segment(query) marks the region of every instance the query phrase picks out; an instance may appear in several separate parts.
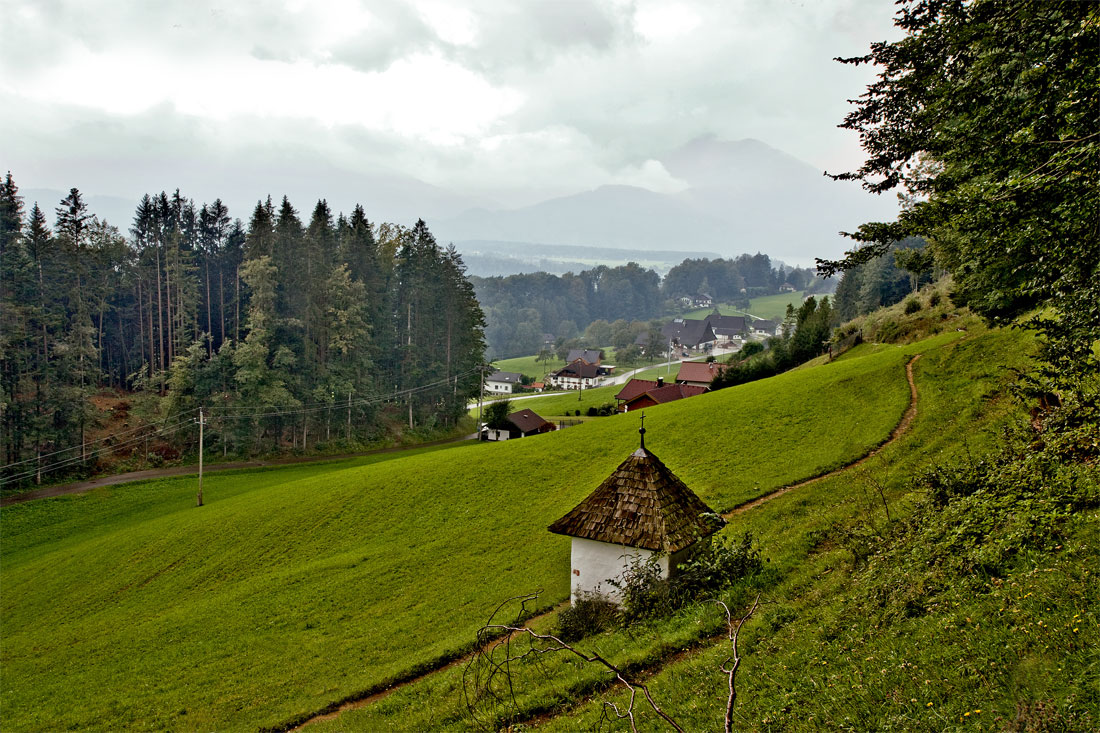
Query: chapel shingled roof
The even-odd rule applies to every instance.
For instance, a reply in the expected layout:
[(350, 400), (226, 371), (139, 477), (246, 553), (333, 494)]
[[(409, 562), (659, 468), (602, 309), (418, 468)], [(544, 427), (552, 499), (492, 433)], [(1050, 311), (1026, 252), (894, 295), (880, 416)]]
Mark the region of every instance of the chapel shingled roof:
[(669, 553), (677, 552), (720, 529), (726, 523), (664, 465), (654, 454), (645, 449), (644, 445), (633, 453), (585, 499), (567, 514), (549, 526), (550, 532), (587, 539)]

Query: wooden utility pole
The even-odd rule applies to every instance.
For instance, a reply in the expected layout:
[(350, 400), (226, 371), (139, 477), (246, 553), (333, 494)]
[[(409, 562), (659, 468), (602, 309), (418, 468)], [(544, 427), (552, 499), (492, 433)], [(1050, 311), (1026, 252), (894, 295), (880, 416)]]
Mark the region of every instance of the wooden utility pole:
[(198, 419), (199, 431), (199, 452), (198, 475), (198, 485), (197, 506), (203, 506), (203, 489), (202, 485), (203, 479), (203, 452), (204, 424), (205, 422), (203, 408), (200, 406)]
[(482, 419), (483, 395), (484, 393), (485, 369), (484, 364), (479, 368), (480, 386), (478, 405), (477, 439), (481, 441)]

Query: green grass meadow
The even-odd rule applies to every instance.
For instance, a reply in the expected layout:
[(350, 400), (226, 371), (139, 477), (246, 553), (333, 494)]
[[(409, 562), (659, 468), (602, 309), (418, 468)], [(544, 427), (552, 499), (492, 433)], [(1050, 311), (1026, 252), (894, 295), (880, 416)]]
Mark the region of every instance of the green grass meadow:
[[(758, 580), (732, 587), (721, 598), (742, 613), (759, 593), (763, 604), (741, 634), (735, 730), (1077, 730), (1072, 721), (1095, 722), (1099, 593), (1095, 581), (1095, 513), (1073, 532), (1062, 555), (1021, 559), (1019, 572), (1004, 578), (986, 578), (987, 592), (947, 588), (927, 611), (889, 620), (865, 604), (865, 586), (874, 582), (837, 540), (837, 528), (858, 521), (881, 527), (888, 521), (868, 479), (881, 481), (895, 522), (904, 520), (915, 500), (908, 476), (933, 464), (982, 454), (996, 443), (1000, 428), (1019, 413), (1007, 393), (1010, 367), (1022, 365), (1028, 342), (1017, 332), (1005, 330), (959, 340), (940, 337), (916, 345), (923, 356), (914, 369), (920, 395), (918, 415), (910, 432), (866, 464), (779, 497), (731, 521), (724, 533), (753, 532), (769, 570)], [(659, 705), (688, 730), (721, 730), (727, 690), (722, 668), (731, 654), (718, 607), (705, 603), (687, 607), (672, 617), (622, 631), (606, 632), (577, 644), (584, 651), (598, 650), (625, 670), (655, 670), (647, 680)], [(514, 668), (517, 710), (481, 705), (481, 714), (497, 727), (537, 720), (539, 729), (569, 731), (606, 728), (604, 701), (629, 702), (605, 670), (555, 654)], [(315, 726), (318, 731), (400, 729), (467, 730), (474, 726), (466, 707), (461, 668), (429, 677), (369, 706)], [(641, 701), (638, 707), (638, 730), (668, 729)], [(897, 347), (869, 345), (850, 359), (855, 362), (895, 351)], [(838, 413), (834, 428), (849, 425)]]
[[(595, 420), (559, 433), (496, 444), (471, 444), (268, 470), (209, 474), (204, 484), (206, 507), (194, 508), (195, 478), (185, 477), (104, 488), (87, 494), (11, 505), (0, 516), (2, 710), (5, 730), (86, 729), (239, 730), (278, 727), (465, 649), (496, 603), (513, 595), (541, 588), (546, 606), (568, 597), (569, 541), (544, 529), (597, 486), (637, 445), (638, 416), (629, 414)], [(950, 346), (956, 333), (909, 346), (859, 350), (845, 360), (647, 410), (647, 445), (712, 507), (723, 511), (792, 481), (818, 475), (861, 456), (886, 438), (909, 403), (903, 367), (911, 354)]]
[[(726, 304), (718, 304), (717, 307), (722, 315), (744, 315), (751, 314), (757, 317), (770, 320), (782, 320), (785, 316), (787, 304), (791, 304), (797, 309), (802, 303), (804, 291), (797, 291), (788, 293), (757, 297), (750, 300), (750, 306), (747, 312)], [(687, 312), (682, 317), (692, 319), (701, 319), (714, 312), (714, 307), (697, 309)]]

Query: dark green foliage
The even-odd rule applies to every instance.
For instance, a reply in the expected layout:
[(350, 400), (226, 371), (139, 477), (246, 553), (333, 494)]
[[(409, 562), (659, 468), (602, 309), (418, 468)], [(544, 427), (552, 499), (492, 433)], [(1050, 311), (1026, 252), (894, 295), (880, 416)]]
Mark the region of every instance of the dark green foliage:
[(866, 190), (881, 192), (902, 186), (907, 200), (896, 222), (864, 224), (851, 236), (861, 245), (838, 262), (819, 261), (819, 270), (825, 274), (857, 267), (888, 251), (890, 243), (915, 234), (929, 238), (939, 265), (952, 273), (958, 295), (952, 299), (994, 323), (1013, 318), (1043, 303), (1057, 310), (1030, 323), (1048, 338), (1033, 390), (1073, 389), (1073, 375), (1100, 372), (1100, 363), (1092, 345), (1100, 336), (1100, 172), (1100, 6), (1088, 2), (908, 0), (901, 3), (896, 23), (907, 35), (897, 42), (873, 44), (868, 55), (842, 61), (855, 64), (873, 63), (880, 68), (879, 78), (858, 101), (841, 126), (859, 132), (868, 158), (859, 170), (836, 177), (862, 181)]
[(920, 302), (917, 298), (911, 297), (905, 301), (904, 308), (904, 312), (907, 316), (920, 311), (922, 307)]
[[(931, 251), (922, 238), (912, 237), (893, 245), (880, 257), (846, 270), (841, 278), (834, 297), (834, 304), (839, 320), (846, 321), (871, 312), (880, 307), (892, 305), (901, 301), (910, 293), (922, 285), (932, 281), (930, 265), (926, 268), (924, 264), (930, 256)], [(918, 268), (917, 272), (908, 272), (908, 267)]]
[[(137, 206), (128, 241), (112, 226), (94, 217), (75, 188), (60, 203), (53, 232), (37, 203), (24, 221), (24, 205), (10, 174), (0, 184), (0, 385), (3, 389), (0, 417), (5, 463), (32, 462), (40, 455), (90, 468), (81, 451), (56, 453), (63, 447), (84, 445), (97, 417), (89, 398), (102, 388), (145, 390), (162, 398), (161, 416), (190, 425), (189, 415), (202, 406), (208, 410), (207, 437), (225, 453), (307, 448), (335, 437), (350, 443), (372, 439), (379, 431), (379, 396), (435, 382), (437, 389), (414, 392), (401, 401), (411, 427), (453, 426), (478, 388), (477, 368), (483, 357), (483, 318), (456, 251), (438, 247), (422, 221), (412, 231), (390, 225), (372, 227), (359, 206), (349, 218), (336, 218), (323, 200), (317, 203), (306, 226), (285, 196), (277, 210), (270, 197), (255, 206), (247, 231), (220, 200), (198, 207), (178, 191), (144, 196)], [(174, 453), (196, 442), (191, 430), (181, 429), (162, 438), (172, 443)], [(296, 405), (306, 406), (295, 417), (260, 415)], [(17, 469), (23, 480), (33, 474), (33, 463)]]
[(489, 428), (496, 430), (504, 430), (509, 428), (510, 424), (507, 419), (510, 412), (511, 402), (507, 398), (489, 403), (484, 409), (483, 416), (483, 420)]
[[(602, 266), (576, 274), (568, 273), (559, 277), (546, 272), (487, 278), (472, 277), (478, 300), (484, 309), (487, 324), (485, 332), (490, 354), (496, 359), (538, 353), (543, 341), (543, 334), (550, 333), (564, 341), (575, 337), (578, 325), (586, 329), (597, 320), (603, 323), (593, 342), (573, 345), (599, 348), (611, 344), (617, 334), (611, 322), (652, 318), (663, 312), (658, 275), (633, 263), (612, 268)], [(619, 325), (617, 343), (634, 339)], [(640, 332), (642, 324), (634, 327)]]
[(747, 359), (757, 354), (761, 353), (765, 350), (765, 346), (762, 342), (752, 341), (745, 343), (738, 353), (738, 355), (743, 359)]
[(758, 344), (746, 354), (746, 350), (753, 346), (753, 341), (746, 344), (739, 353), (731, 357), (729, 366), (716, 376), (712, 382), (711, 389), (719, 389), (773, 376), (814, 358), (826, 351), (835, 319), (834, 312), (830, 306), (828, 298), (823, 298), (819, 304), (815, 297), (809, 297), (796, 312), (788, 307), (788, 322), (794, 326), (794, 333), (790, 334), (788, 329), (784, 336), (769, 339), (767, 350), (762, 351)]
[(750, 533), (744, 533), (740, 538), (726, 537), (703, 540), (688, 561), (680, 565), (670, 579), (662, 578), (660, 557), (655, 555), (644, 561), (635, 558), (621, 579), (608, 581), (619, 592), (621, 600), (619, 611), (622, 622), (627, 624), (667, 616), (688, 603), (712, 597), (719, 591), (740, 580), (755, 577), (763, 571), (764, 565)]
[(670, 270), (662, 283), (662, 293), (667, 298), (677, 298), (684, 296), (708, 295), (722, 302), (731, 302), (758, 296), (778, 293), (783, 285), (789, 285), (799, 291), (813, 284), (815, 279), (811, 269), (773, 267), (769, 257), (764, 254), (758, 253), (754, 255), (743, 254), (733, 259), (688, 259)]
[(618, 609), (614, 604), (598, 597), (579, 597), (570, 606), (559, 613), (556, 635), (564, 641), (573, 642), (615, 627), (620, 619)]

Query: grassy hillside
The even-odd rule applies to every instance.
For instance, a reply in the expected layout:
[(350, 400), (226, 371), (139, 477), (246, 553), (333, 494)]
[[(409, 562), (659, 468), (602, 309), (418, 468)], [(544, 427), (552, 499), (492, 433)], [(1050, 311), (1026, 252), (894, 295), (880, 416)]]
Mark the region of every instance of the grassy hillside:
[[(1001, 428), (1017, 413), (1006, 392), (1011, 377), (1004, 368), (1021, 364), (1028, 343), (1016, 332), (1004, 331), (926, 346), (914, 370), (920, 393), (919, 412), (910, 432), (864, 466), (798, 489), (733, 519), (725, 533), (754, 532), (770, 569), (756, 580), (732, 587), (721, 598), (742, 610), (761, 592), (763, 605), (742, 634), (735, 730), (1090, 730), (1100, 718), (1098, 659), (1100, 591), (1092, 578), (1098, 559), (1095, 506), (1060, 525), (1047, 525), (1040, 516), (1072, 516), (1072, 507), (1043, 509), (1044, 491), (1033, 489), (1037, 504), (1023, 516), (974, 502), (1002, 499), (973, 497), (956, 508), (949, 505), (919, 523), (914, 514), (924, 492), (914, 492), (912, 476), (930, 467), (981, 456), (997, 444)], [(584, 649), (597, 649), (621, 666), (646, 678), (663, 708), (689, 730), (721, 730), (726, 692), (721, 666), (728, 662), (729, 647), (717, 607), (700, 603), (658, 623), (602, 634), (581, 644)], [(600, 723), (604, 698), (626, 704), (622, 694), (597, 694), (612, 684), (606, 672), (553, 655), (515, 668), (516, 708), (496, 708), (497, 724), (533, 720), (549, 730), (591, 729)], [(369, 706), (316, 726), (317, 730), (421, 729), (460, 730), (469, 728), (460, 669), (427, 678)], [(1073, 482), (1088, 481), (1097, 491), (1097, 467), (1082, 466)], [(667, 729), (644, 709), (638, 722), (641, 730)], [(888, 520), (875, 486), (882, 486), (891, 515)], [(977, 558), (978, 570), (957, 570)]]
[[(637, 416), (623, 414), (538, 438), (257, 472), (213, 474), (206, 481), (207, 506), (194, 508), (194, 479), (174, 479), (103, 489), (90, 494), (11, 506), (0, 516), (2, 576), (2, 703), (6, 730), (137, 727), (242, 729), (281, 724), (462, 649), (499, 599), (541, 587), (548, 605), (567, 597), (569, 542), (544, 528), (592, 490), (636, 445)], [(910, 354), (950, 344), (956, 333), (904, 348), (866, 349), (863, 356), (648, 410), (649, 446), (713, 508), (724, 510), (792, 481), (823, 473), (861, 455), (886, 437), (908, 404), (903, 366)]]

